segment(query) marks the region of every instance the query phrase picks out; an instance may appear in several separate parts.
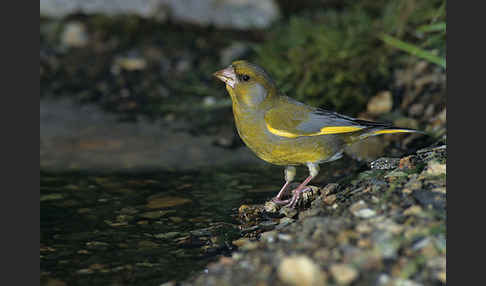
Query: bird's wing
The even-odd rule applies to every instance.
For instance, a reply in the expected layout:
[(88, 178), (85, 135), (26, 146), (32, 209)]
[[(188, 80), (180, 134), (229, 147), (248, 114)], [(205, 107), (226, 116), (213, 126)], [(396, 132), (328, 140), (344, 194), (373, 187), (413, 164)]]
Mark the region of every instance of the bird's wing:
[(357, 119), (343, 115), (334, 112), (308, 106), (286, 97), (277, 107), (268, 110), (265, 115), (265, 121), (267, 129), (272, 133), (279, 136), (290, 138), (294, 138), (304, 136), (316, 136), (330, 134), (338, 134), (369, 130), (381, 130), (390, 128), (392, 125), (385, 123), (379, 123), (362, 120)]

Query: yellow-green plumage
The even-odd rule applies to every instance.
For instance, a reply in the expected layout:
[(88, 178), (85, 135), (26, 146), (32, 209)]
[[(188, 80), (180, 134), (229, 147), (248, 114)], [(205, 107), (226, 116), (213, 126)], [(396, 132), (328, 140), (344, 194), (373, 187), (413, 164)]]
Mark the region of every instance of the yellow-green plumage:
[[(262, 68), (245, 61), (235, 61), (227, 68), (215, 73), (216, 76), (226, 83), (226, 88), (231, 97), (234, 117), (238, 133), (247, 146), (260, 158), (273, 164), (289, 166), (303, 164), (307, 165), (311, 174), (298, 188), (297, 194), (292, 198), (291, 206), (295, 205), (295, 198), (305, 186), (318, 173), (318, 163), (334, 160), (339, 158), (345, 146), (369, 136), (385, 133), (415, 132), (415, 130), (393, 127), (387, 124), (366, 121), (353, 118), (303, 104), (279, 93), (274, 82)], [(288, 183), (293, 180), (296, 171), (288, 167), (286, 171), (286, 183), (277, 197), (279, 200)]]

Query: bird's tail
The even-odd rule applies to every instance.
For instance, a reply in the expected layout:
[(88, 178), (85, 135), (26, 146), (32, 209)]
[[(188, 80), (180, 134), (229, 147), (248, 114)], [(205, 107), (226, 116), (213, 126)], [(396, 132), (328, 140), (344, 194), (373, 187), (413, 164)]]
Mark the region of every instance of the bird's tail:
[(426, 134), (423, 132), (418, 130), (393, 126), (385, 123), (368, 122), (368, 121), (359, 120), (362, 125), (367, 125), (368, 127), (360, 131), (355, 133), (348, 137), (347, 144), (357, 142), (372, 136), (385, 134), (406, 133), (415, 133)]
[(360, 134), (358, 138), (357, 139), (361, 140), (369, 137), (372, 136), (384, 134), (406, 133), (415, 133), (426, 134), (423, 132), (418, 130), (406, 128), (397, 127), (393, 126), (388, 126), (386, 127), (373, 127), (363, 132), (365, 133)]

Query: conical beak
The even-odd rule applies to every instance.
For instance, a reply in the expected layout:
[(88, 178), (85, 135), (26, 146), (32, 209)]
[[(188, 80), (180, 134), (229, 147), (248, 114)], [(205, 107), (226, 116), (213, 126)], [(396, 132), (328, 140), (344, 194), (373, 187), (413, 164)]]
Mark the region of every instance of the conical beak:
[(224, 82), (232, 88), (234, 88), (237, 81), (237, 79), (233, 66), (232, 67), (231, 65), (226, 68), (218, 71), (213, 74), (216, 77)]

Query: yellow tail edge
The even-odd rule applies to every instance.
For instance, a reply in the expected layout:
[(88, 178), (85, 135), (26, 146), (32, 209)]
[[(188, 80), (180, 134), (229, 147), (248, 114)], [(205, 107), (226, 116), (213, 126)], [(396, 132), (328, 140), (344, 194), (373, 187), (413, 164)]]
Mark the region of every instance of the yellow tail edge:
[(380, 130), (368, 133), (370, 134), (368, 135), (377, 135), (384, 134), (401, 133), (422, 133), (421, 131), (410, 129), (400, 129), (396, 128), (398, 129), (388, 129)]

